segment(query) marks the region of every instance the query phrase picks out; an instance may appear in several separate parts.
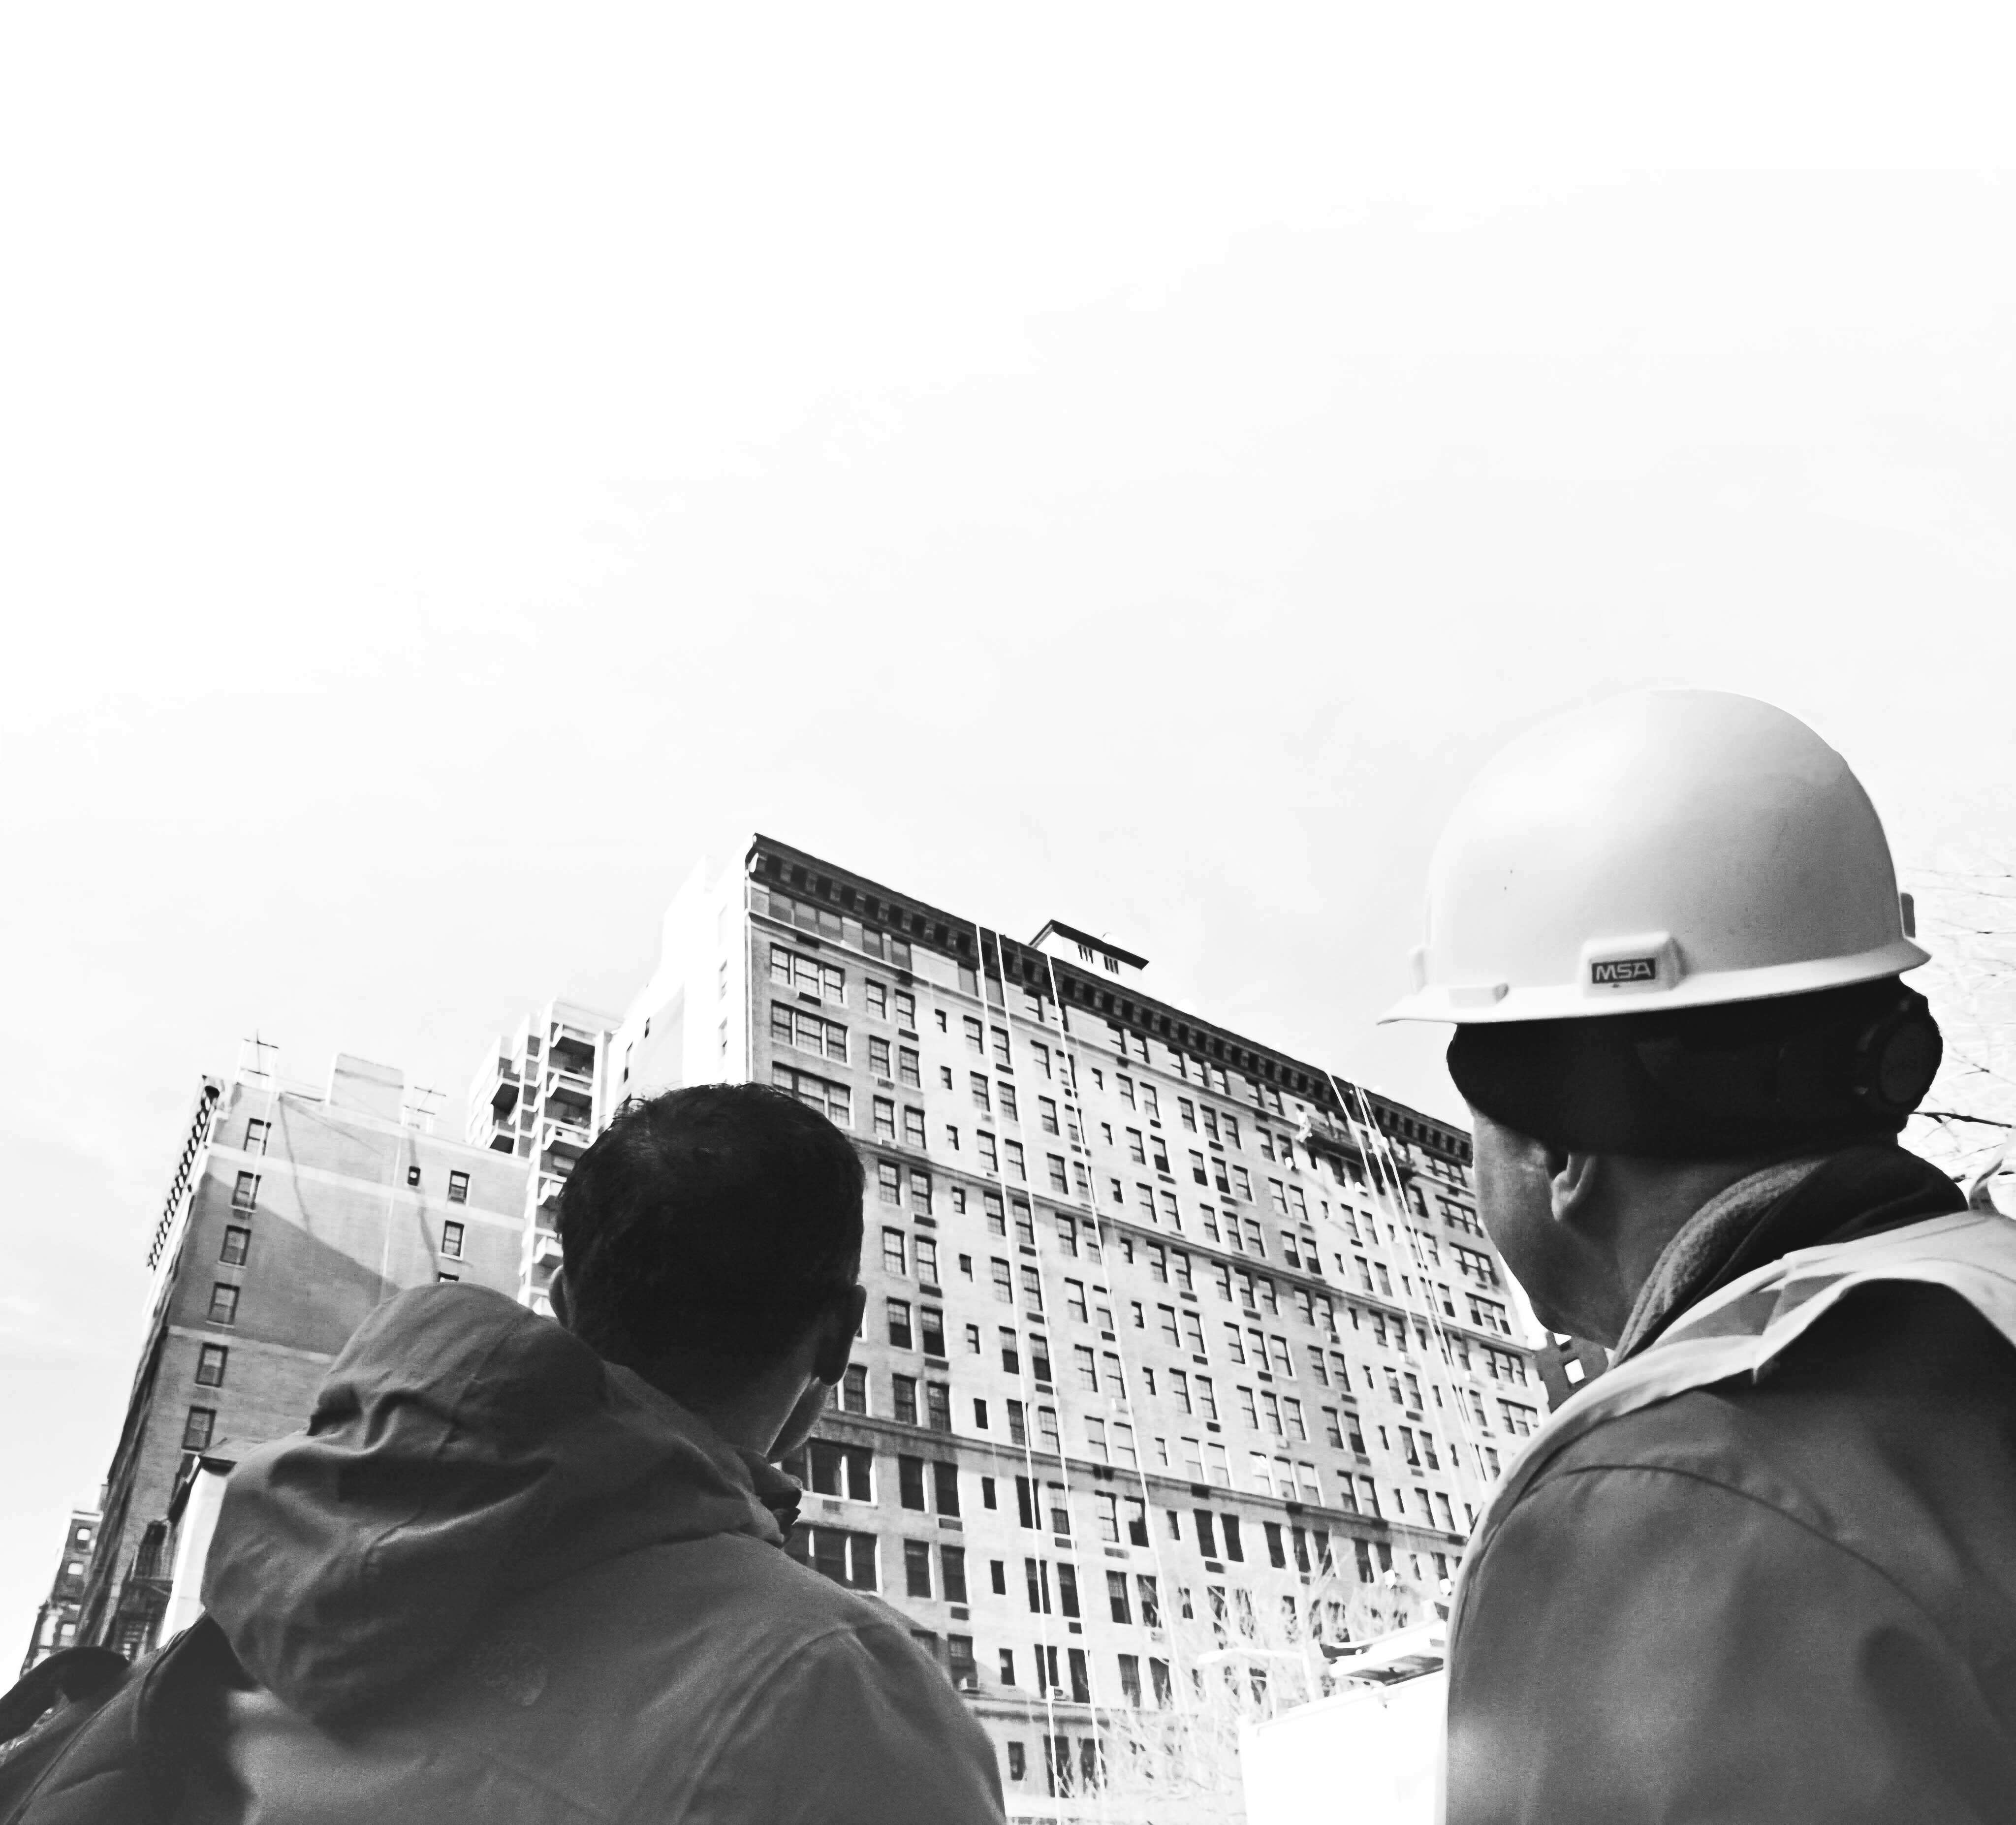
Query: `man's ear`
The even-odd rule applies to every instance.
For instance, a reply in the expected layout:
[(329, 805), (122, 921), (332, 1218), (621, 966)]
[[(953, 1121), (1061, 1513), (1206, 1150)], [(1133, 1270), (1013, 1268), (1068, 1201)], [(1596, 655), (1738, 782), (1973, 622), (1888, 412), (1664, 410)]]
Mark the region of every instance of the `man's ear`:
[(830, 1387), (838, 1385), (845, 1374), (855, 1338), (862, 1323), (867, 1296), (865, 1287), (857, 1284), (848, 1290), (844, 1305), (837, 1300), (830, 1309), (829, 1327), (819, 1338), (812, 1370), (818, 1380)]
[(1604, 1154), (1575, 1150), (1562, 1153), (1550, 1146), (1546, 1150), (1551, 1213), (1556, 1222), (1572, 1229), (1584, 1229), (1607, 1185)]
[(547, 1289), (547, 1297), (552, 1306), (555, 1319), (563, 1329), (571, 1330), (569, 1296), (564, 1278), (564, 1269), (556, 1269)]

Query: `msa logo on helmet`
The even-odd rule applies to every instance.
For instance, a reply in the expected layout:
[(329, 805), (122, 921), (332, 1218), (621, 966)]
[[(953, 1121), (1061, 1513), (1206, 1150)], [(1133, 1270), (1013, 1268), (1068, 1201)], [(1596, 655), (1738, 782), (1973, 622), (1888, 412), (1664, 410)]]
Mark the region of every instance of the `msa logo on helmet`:
[(1579, 979), (1582, 995), (1604, 999), (1636, 995), (1663, 995), (1679, 984), (1685, 973), (1679, 948), (1669, 931), (1651, 931), (1606, 935), (1585, 943), (1581, 950)]

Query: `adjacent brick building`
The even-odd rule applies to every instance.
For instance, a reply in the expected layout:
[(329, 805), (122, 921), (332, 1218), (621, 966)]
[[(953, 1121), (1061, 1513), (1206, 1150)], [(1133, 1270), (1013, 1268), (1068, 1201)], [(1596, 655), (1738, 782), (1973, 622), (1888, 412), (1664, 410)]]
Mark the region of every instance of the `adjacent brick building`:
[(63, 1544), (49, 1596), (39, 1607), (21, 1672), (24, 1674), (51, 1654), (76, 1643), (91, 1561), (95, 1548), (102, 1514), (95, 1509), (73, 1510), (65, 1530)]
[(77, 1637), (134, 1654), (154, 1645), (174, 1563), (171, 1505), (185, 1453), (225, 1456), (304, 1424), (322, 1373), (367, 1312), (393, 1291), (441, 1280), (466, 1279), (509, 1292), (518, 1286), (527, 1165), (524, 1160), (437, 1137), (397, 1070), (339, 1054), (322, 1087), (285, 1084), (265, 1065), (256, 1052), (232, 1079), (203, 1078), (149, 1254), (153, 1278), (140, 1361), (106, 1486), (103, 1525), (80, 1604)]

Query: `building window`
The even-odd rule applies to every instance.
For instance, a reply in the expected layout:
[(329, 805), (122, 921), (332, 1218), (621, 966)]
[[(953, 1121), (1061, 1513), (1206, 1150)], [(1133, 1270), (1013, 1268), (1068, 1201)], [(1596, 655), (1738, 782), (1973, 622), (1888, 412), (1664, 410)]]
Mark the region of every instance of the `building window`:
[(1492, 1287), (1497, 1284), (1496, 1269), (1489, 1256), (1482, 1252), (1458, 1245), (1451, 1245), (1459, 1273), (1484, 1287)]
[(834, 1061), (844, 1063), (848, 1056), (847, 1028), (841, 1023), (830, 1020), (805, 1009), (781, 1002), (772, 1003), (770, 1036), (772, 1042)]
[(917, 1381), (916, 1377), (894, 1374), (891, 1378), (893, 1417), (900, 1423), (914, 1425), (918, 1423), (916, 1398)]
[(991, 1262), (992, 1282), (997, 1301), (1012, 1305), (1014, 1302), (1012, 1277), (1010, 1263), (1005, 1260), (996, 1258)]
[(226, 1283), (215, 1283), (214, 1286), (208, 1316), (210, 1323), (221, 1325), (235, 1324), (237, 1312), (239, 1289), (236, 1285)]
[(771, 1081), (773, 1087), (785, 1090), (840, 1125), (851, 1126), (851, 1091), (848, 1085), (826, 1080), (780, 1064), (772, 1063)]
[(200, 1348), (194, 1378), (197, 1384), (212, 1387), (221, 1386), (225, 1380), (229, 1352), (225, 1346), (204, 1343)]
[(1480, 1328), (1491, 1330), (1509, 1337), (1512, 1334), (1506, 1308), (1499, 1303), (1473, 1295), (1468, 1299), (1471, 1322)]
[(244, 1143), (244, 1151), (250, 1153), (263, 1154), (266, 1151), (271, 1124), (268, 1121), (252, 1118), (247, 1121)]
[(896, 1276), (907, 1277), (907, 1232), (898, 1229), (885, 1226), (883, 1231), (883, 1253), (884, 1271)]
[(1053, 1611), (1049, 1563), (1033, 1557), (1024, 1557), (1025, 1587), (1029, 1611), (1032, 1614), (1048, 1614)]
[(244, 1264), (249, 1254), (250, 1229), (243, 1226), (232, 1225), (225, 1228), (219, 1259), (223, 1264), (237, 1265)]
[(213, 1438), (216, 1418), (216, 1409), (192, 1405), (187, 1413), (181, 1447), (185, 1450), (201, 1451), (208, 1449)]
[[(895, 1119), (895, 1104), (892, 1098), (877, 1096), (873, 1099), (873, 1132), (875, 1138), (893, 1143), (896, 1139)], [(894, 1202), (899, 1200), (891, 1197), (884, 1200)]]
[(249, 1171), (240, 1171), (236, 1175), (232, 1199), (232, 1208), (249, 1212), (256, 1208), (260, 1175)]
[(770, 979), (772, 982), (837, 1004), (844, 1004), (844, 975), (840, 968), (791, 951), (781, 945), (772, 944), (770, 954)]
[(459, 1274), (444, 1271), (437, 1271), (436, 1278), (437, 1284), (459, 1283), (461, 1277)]
[(854, 1503), (873, 1503), (876, 1488), (872, 1481), (876, 1456), (863, 1444), (834, 1444), (826, 1438), (815, 1438), (805, 1449), (784, 1463), (784, 1467), (815, 1493)]
[(924, 1150), (927, 1145), (924, 1111), (920, 1108), (905, 1106), (903, 1110), (903, 1136), (905, 1144), (920, 1151)]
[(841, 1411), (866, 1416), (869, 1410), (867, 1395), (867, 1373), (865, 1366), (851, 1365), (845, 1372), (841, 1387)]
[(873, 1591), (878, 1589), (876, 1561), (876, 1539), (873, 1535), (824, 1527), (804, 1527), (794, 1530), (787, 1550), (794, 1557), (837, 1583), (855, 1589)]
[(458, 1221), (446, 1220), (443, 1222), (440, 1251), (442, 1254), (453, 1258), (460, 1258), (463, 1252), (464, 1223)]
[(467, 1202), (470, 1175), (466, 1172), (451, 1172), (448, 1175), (447, 1193), (448, 1202), (463, 1205)]

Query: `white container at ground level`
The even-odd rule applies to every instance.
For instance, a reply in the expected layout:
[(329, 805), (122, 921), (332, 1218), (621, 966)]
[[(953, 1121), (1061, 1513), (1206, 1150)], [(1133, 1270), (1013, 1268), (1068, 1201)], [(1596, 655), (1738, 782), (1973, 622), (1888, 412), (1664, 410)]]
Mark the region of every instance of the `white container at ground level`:
[(1442, 1751), (1446, 1691), (1446, 1624), (1438, 1622), (1396, 1632), (1331, 1665), (1332, 1675), (1350, 1681), (1343, 1690), (1240, 1730), (1241, 1763), (1247, 1825), (1433, 1825), (1438, 1766)]

